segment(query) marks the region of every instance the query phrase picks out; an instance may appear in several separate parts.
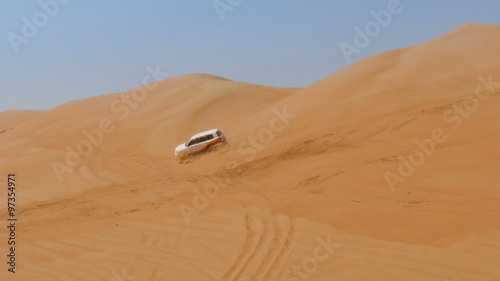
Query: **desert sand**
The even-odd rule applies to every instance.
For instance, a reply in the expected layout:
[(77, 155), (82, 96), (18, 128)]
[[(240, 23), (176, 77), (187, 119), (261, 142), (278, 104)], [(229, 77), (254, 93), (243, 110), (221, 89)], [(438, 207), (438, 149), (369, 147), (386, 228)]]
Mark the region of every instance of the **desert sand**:
[[(73, 101), (47, 111), (7, 111), (0, 114), (0, 155), (1, 187), (0, 220), (7, 225), (7, 173), (16, 173), (17, 202), (16, 273), (7, 272), (7, 228), (2, 226), (0, 233), (0, 280), (42, 280), (169, 281), (309, 280), (488, 281), (500, 279), (500, 26), (469, 23), (426, 43), (377, 55), (357, 63), (306, 88), (282, 88), (248, 84), (206, 74), (195, 74), (171, 78), (127, 92)], [(196, 155), (180, 163), (173, 155), (174, 148), (195, 133), (219, 127), (230, 142), (215, 152)]]

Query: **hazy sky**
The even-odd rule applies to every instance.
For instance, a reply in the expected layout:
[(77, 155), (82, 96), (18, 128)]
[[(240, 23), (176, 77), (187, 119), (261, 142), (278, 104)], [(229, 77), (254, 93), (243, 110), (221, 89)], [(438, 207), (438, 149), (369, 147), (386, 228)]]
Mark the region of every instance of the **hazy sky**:
[[(0, 111), (11, 109), (48, 109), (74, 99), (125, 91), (142, 84), (143, 77), (147, 74), (146, 67), (159, 68), (171, 77), (191, 73), (208, 73), (239, 81), (286, 87), (307, 86), (359, 60), (381, 52), (422, 43), (439, 36), (467, 22), (500, 24), (500, 1), (496, 0), (313, 0), (219, 0), (152, 0), (148, 1), (116, 0), (34, 0), (14, 1), (0, 1), (0, 90), (1, 96)], [(355, 40), (356, 28), (370, 32), (369, 41)], [(340, 47), (343, 43), (357, 49), (357, 53), (351, 53), (349, 62)], [(380, 14), (378, 23), (373, 13)]]

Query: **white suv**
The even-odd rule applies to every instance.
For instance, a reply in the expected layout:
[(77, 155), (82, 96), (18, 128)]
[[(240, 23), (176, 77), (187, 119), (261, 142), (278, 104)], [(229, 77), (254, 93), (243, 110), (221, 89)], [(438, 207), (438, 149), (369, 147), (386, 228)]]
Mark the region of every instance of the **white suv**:
[(203, 151), (212, 149), (214, 146), (226, 143), (225, 135), (218, 129), (214, 129), (207, 131), (192, 136), (188, 142), (181, 144), (175, 148), (175, 153), (174, 151), (175, 156), (181, 159), (186, 157), (191, 154)]

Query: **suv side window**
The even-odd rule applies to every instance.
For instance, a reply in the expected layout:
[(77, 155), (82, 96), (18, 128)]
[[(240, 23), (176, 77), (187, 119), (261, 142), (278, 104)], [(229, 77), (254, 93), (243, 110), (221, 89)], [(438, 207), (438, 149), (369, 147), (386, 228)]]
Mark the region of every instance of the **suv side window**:
[(197, 139), (193, 139), (189, 141), (187, 145), (188, 147), (193, 145), (197, 143)]
[(210, 135), (206, 135), (206, 140), (209, 141), (207, 140), (212, 140), (214, 137), (211, 133)]
[(200, 137), (198, 138), (198, 142), (197, 143), (205, 142), (207, 140), (205, 136)]

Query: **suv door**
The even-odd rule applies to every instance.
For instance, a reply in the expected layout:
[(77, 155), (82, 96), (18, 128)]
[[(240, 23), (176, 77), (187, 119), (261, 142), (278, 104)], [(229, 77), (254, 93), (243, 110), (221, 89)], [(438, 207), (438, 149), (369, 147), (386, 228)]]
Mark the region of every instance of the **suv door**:
[(193, 139), (191, 139), (186, 145), (186, 146), (188, 149), (189, 151), (189, 148), (193, 147), (197, 142), (197, 138)]
[(206, 137), (199, 137), (192, 140), (188, 143), (188, 148), (191, 153), (200, 151), (204, 146), (206, 141)]
[(208, 136), (202, 136), (201, 138), (200, 136), (200, 141), (199, 146), (197, 150), (200, 151), (205, 149), (209, 141), (210, 140), (206, 137)]

